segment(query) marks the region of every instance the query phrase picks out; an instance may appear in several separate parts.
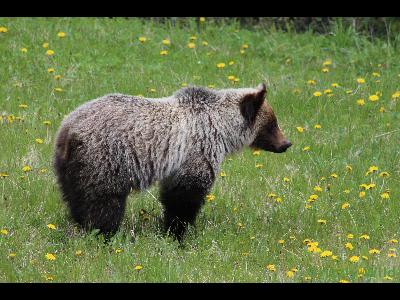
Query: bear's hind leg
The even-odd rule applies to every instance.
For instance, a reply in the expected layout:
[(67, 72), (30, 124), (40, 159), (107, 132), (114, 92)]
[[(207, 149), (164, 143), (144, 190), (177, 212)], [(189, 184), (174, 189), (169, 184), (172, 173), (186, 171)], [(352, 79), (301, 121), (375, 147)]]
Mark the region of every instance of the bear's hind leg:
[(99, 229), (107, 238), (115, 234), (119, 227), (124, 214), (127, 195), (98, 195), (83, 199), (76, 199), (77, 202), (71, 201), (69, 202), (69, 206), (73, 219), (83, 227), (87, 229)]

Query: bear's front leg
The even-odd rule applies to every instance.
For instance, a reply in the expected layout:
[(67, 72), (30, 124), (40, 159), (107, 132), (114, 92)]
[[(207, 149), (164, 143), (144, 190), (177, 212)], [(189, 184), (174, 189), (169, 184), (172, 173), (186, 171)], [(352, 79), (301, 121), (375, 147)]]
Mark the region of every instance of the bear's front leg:
[(194, 225), (197, 215), (205, 201), (205, 197), (210, 190), (214, 180), (214, 172), (208, 168), (206, 169), (191, 168), (190, 172), (181, 173), (170, 178), (164, 181), (161, 187), (160, 196), (164, 209), (164, 219), (165, 229), (177, 239), (181, 242), (188, 225)]

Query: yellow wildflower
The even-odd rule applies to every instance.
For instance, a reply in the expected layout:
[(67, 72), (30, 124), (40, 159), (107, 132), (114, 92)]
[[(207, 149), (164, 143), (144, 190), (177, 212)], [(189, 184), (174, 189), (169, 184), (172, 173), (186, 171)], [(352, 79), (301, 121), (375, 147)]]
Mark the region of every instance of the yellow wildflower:
[(386, 191), (385, 192), (381, 194), (381, 198), (384, 199), (389, 199), (390, 197), (389, 193), (390, 192)]
[(348, 243), (345, 244), (345, 248), (349, 250), (353, 250), (353, 248), (354, 248), (352, 244), (348, 242)]
[(55, 70), (54, 68), (49, 68), (47, 69), (48, 73), (52, 73), (56, 71)]
[(160, 55), (164, 56), (168, 54), (168, 51), (166, 50), (162, 50), (161, 52), (160, 50)]
[(216, 65), (218, 69), (219, 68), (221, 69), (225, 67), (225, 63), (221, 62)]
[(315, 127), (313, 128), (317, 129), (321, 129), (321, 125), (319, 124), (317, 124), (313, 126)]
[(8, 32), (8, 29), (6, 27), (2, 26), (0, 28), (0, 33), (4, 33)]
[(360, 236), (360, 239), (369, 240), (370, 239), (369, 235), (365, 234), (364, 234)]
[(196, 44), (192, 42), (191, 42), (187, 44), (187, 47), (191, 49), (194, 49), (196, 46)]
[(364, 191), (360, 191), (359, 194), (359, 198), (364, 198), (366, 194), (366, 192)]
[(323, 94), (319, 91), (317, 91), (312, 94), (316, 97), (319, 97)]
[(357, 80), (357, 83), (361, 84), (365, 83), (365, 79), (363, 78), (357, 78), (356, 82)]
[(320, 253), (320, 257), (324, 257), (322, 258), (332, 256), (333, 253), (330, 251), (326, 250)]
[(206, 41), (202, 41), (202, 45), (205, 46), (209, 45), (208, 44), (208, 42)]
[(321, 71), (324, 73), (328, 73), (329, 72), (329, 68), (323, 68)]
[(220, 173), (221, 178), (222, 177), (226, 177), (226, 173), (223, 171), (221, 172)]
[(47, 226), (49, 229), (56, 230), (56, 226), (55, 225), (50, 223), (51, 224), (47, 224)]
[(393, 279), (392, 277), (386, 275), (385, 277), (384, 275), (384, 279), (390, 281), (394, 280)]
[(0, 230), (0, 233), (3, 235), (8, 235), (8, 230), (3, 228), (3, 229)]
[(27, 172), (31, 171), (32, 169), (30, 166), (26, 165), (22, 168), (22, 171)]
[(316, 83), (316, 81), (314, 80), (309, 80), (308, 79), (307, 84), (311, 85), (315, 85)]
[(54, 51), (49, 49), (49, 50), (46, 51), (46, 55), (50, 56), (54, 55), (55, 52)]
[(350, 207), (350, 204), (347, 202), (346, 202), (342, 204), (341, 209), (346, 209)]
[(349, 261), (353, 263), (357, 263), (360, 259), (360, 257), (358, 256), (351, 256), (349, 259)]
[(52, 261), (56, 260), (56, 256), (55, 255), (51, 253), (47, 253), (45, 256), (48, 260)]
[(354, 235), (350, 233), (349, 234), (348, 233), (346, 237), (349, 239), (353, 239), (354, 237)]
[(312, 189), (316, 192), (322, 192), (323, 189), (319, 186), (316, 186)]
[(275, 265), (271, 264), (269, 264), (266, 266), (267, 270), (268, 270), (272, 272), (275, 272), (276, 270), (276, 269)]
[(286, 275), (287, 275), (288, 278), (290, 278), (294, 277), (295, 273), (292, 271), (287, 271)]
[(302, 149), (305, 153), (306, 152), (310, 150), (310, 146), (307, 146)]
[(143, 269), (143, 266), (141, 265), (137, 265), (133, 268), (138, 271), (139, 271)]
[(377, 95), (370, 95), (369, 98), (370, 101), (374, 102), (378, 100), (379, 100), (379, 96)]
[(83, 252), (81, 251), (83, 250), (77, 250), (75, 253), (76, 256), (81, 256)]
[(369, 252), (371, 254), (379, 254), (380, 252), (380, 250), (373, 248), (374, 249), (370, 249)]
[(332, 83), (331, 86), (335, 88), (339, 87), (339, 84), (337, 83)]
[(320, 224), (326, 224), (326, 220), (322, 219), (320, 219), (316, 221)]
[(206, 196), (206, 198), (208, 202), (212, 202), (215, 198), (215, 196), (211, 194), (210, 194)]
[(47, 126), (51, 125), (51, 121), (46, 120), (46, 121), (43, 122), (43, 124)]
[(302, 127), (296, 127), (297, 131), (301, 133), (304, 132), (305, 129)]
[(49, 47), (49, 43), (47, 42), (46, 42), (42, 44), (42, 47), (46, 49)]
[(365, 100), (363, 99), (359, 99), (356, 101), (357, 105), (361, 106), (365, 105)]
[(139, 42), (144, 43), (147, 41), (147, 38), (142, 36), (138, 38)]
[(20, 51), (23, 53), (27, 53), (28, 51), (28, 49), (24, 47), (19, 49), (21, 50)]
[(332, 62), (329, 58), (327, 61), (326, 59), (323, 63), (323, 66), (328, 66), (332, 64)]
[(351, 282), (345, 279), (341, 279), (340, 278), (339, 283), (348, 283)]
[(39, 138), (36, 138), (35, 141), (37, 144), (43, 144), (44, 143), (43, 139)]
[(171, 43), (169, 39), (163, 39), (162, 42), (162, 44), (166, 45), (170, 45)]
[(58, 31), (57, 36), (60, 38), (64, 38), (66, 36), (65, 32), (61, 32), (63, 31), (59, 32)]

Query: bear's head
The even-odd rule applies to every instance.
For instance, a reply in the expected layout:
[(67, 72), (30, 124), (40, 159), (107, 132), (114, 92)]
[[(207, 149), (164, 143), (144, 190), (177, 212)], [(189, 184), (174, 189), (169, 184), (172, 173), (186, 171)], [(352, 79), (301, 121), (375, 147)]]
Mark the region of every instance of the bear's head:
[(260, 83), (255, 90), (247, 93), (243, 96), (239, 103), (240, 111), (247, 125), (254, 129), (253, 140), (250, 145), (250, 147), (272, 152), (279, 153), (285, 152), (292, 144), (283, 134), (277, 123), (277, 119), (271, 107), (265, 99), (266, 91), (266, 87), (264, 83)]

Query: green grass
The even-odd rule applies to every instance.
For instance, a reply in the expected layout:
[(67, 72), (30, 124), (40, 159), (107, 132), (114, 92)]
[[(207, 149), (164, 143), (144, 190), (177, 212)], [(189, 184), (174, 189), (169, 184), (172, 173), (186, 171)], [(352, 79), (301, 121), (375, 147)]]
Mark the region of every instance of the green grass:
[[(399, 173), (399, 100), (391, 96), (400, 89), (400, 51), (380, 40), (371, 41), (349, 30), (339, 28), (331, 35), (296, 34), (261, 30), (240, 30), (237, 24), (216, 25), (207, 20), (198, 27), (194, 21), (182, 28), (137, 20), (84, 18), (0, 18), (0, 24), (9, 30), (0, 35), (0, 223), (0, 281), (5, 282), (336, 282), (343, 279), (352, 282), (390, 282), (385, 275), (400, 283), (399, 257), (388, 257), (388, 253), (398, 253), (400, 247), (387, 241), (400, 238)], [(190, 228), (183, 246), (163, 234), (160, 226), (161, 206), (157, 200), (158, 186), (130, 196), (124, 220), (120, 230), (108, 245), (94, 235), (75, 228), (60, 197), (51, 164), (55, 132), (64, 116), (86, 101), (113, 92), (158, 97), (168, 96), (181, 87), (181, 83), (219, 88), (235, 87), (254, 87), (263, 80), (268, 86), (268, 100), (274, 109), (281, 127), (294, 145), (285, 155), (262, 152), (258, 155), (247, 149), (226, 159), (222, 167), (227, 177), (218, 177), (212, 192), (216, 199), (207, 203), (198, 218), (196, 228)], [(302, 241), (307, 238), (317, 242), (321, 251), (330, 250), (337, 259), (310, 252)], [(362, 183), (376, 183), (375, 188), (367, 190), (364, 198), (359, 197)], [(196, 36), (196, 49), (189, 49), (187, 45), (192, 34)], [(320, 197), (306, 209), (307, 198), (317, 193)], [(42, 45), (46, 41), (55, 54), (49, 57)], [(326, 59), (332, 60), (328, 73), (321, 72)], [(379, 166), (378, 172), (365, 175), (371, 165)], [(367, 97), (379, 92), (379, 101), (371, 102)], [(271, 192), (284, 200), (279, 203), (269, 197)], [(227, 78), (231, 74), (241, 80), (233, 84)], [(390, 199), (381, 199), (381, 193), (390, 190)], [(275, 264), (276, 272), (267, 271), (267, 264)], [(298, 269), (291, 279), (286, 272), (293, 268)], [(350, 256), (360, 256), (358, 263), (349, 262)], [(171, 46), (161, 45), (164, 38), (171, 39)], [(46, 253), (55, 254), (54, 262), (45, 258)], [(67, 33), (65, 38), (56, 37), (59, 30)], [(365, 269), (365, 276), (358, 277), (359, 267)], [(365, 106), (359, 106), (355, 101), (365, 98)], [(369, 254), (372, 248), (380, 249), (380, 254)], [(322, 192), (313, 192), (315, 185), (321, 185)], [(353, 250), (345, 249), (346, 242), (352, 242)], [(218, 70), (216, 63), (224, 62), (226, 67)], [(332, 89), (332, 97), (323, 93), (324, 89)], [(365, 79), (364, 85), (355, 82), (360, 76)], [(137, 39), (144, 35), (148, 40), (142, 44)], [(33, 169), (25, 173), (22, 169), (26, 164)], [(360, 239), (361, 234), (369, 234), (370, 240)], [(343, 202), (349, 202), (350, 208), (341, 209)], [(321, 91), (323, 96), (313, 97), (314, 91)], [(168, 50), (168, 56), (159, 55), (162, 49)], [(46, 224), (56, 224), (56, 230), (49, 229)], [(378, 176), (383, 171), (390, 173), (388, 177)], [(305, 127), (304, 132), (299, 133), (295, 127)], [(310, 79), (316, 80), (315, 86), (307, 84)], [(346, 171), (346, 165), (352, 165), (352, 172)], [(36, 138), (43, 139), (43, 144), (35, 143)], [(55, 68), (55, 73), (48, 73), (47, 68)], [(325, 219), (327, 224), (318, 224), (319, 219)], [(25, 54), (19, 50), (23, 47), (29, 49)], [(42, 123), (47, 120), (52, 123), (48, 127)], [(250, 46), (240, 53), (243, 44)], [(136, 265), (144, 266), (142, 270), (135, 270)], [(320, 124), (322, 129), (315, 129), (314, 124)], [(354, 235), (353, 239), (346, 238), (349, 233)]]

